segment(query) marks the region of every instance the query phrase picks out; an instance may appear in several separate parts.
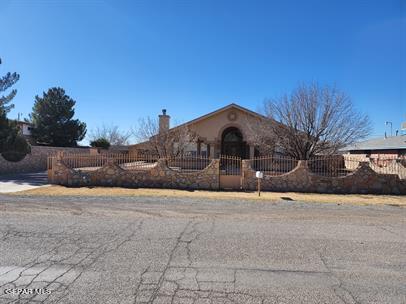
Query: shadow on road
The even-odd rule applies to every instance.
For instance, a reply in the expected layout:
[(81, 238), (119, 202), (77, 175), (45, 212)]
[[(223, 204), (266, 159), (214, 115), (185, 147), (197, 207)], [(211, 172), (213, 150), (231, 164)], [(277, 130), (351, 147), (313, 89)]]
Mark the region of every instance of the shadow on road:
[(5, 182), (9, 183), (13, 183), (17, 185), (22, 185), (39, 186), (44, 185), (48, 183), (47, 174), (46, 172), (38, 172), (36, 173), (23, 173), (8, 175), (0, 175), (0, 183)]

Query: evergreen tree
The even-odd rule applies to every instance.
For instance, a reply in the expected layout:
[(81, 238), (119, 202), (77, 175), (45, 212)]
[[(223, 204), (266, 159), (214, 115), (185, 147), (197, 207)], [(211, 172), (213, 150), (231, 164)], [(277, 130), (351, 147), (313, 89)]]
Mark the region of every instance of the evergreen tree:
[[(17, 92), (14, 88), (11, 92), (5, 95), (0, 95), (0, 153), (6, 149), (6, 143), (14, 140), (18, 133), (18, 128), (15, 122), (11, 121), (7, 119), (7, 113), (15, 106), (11, 102), (15, 96)], [(16, 73), (12, 73), (8, 72), (4, 77), (0, 77), (0, 94), (8, 89), (16, 83), (19, 79), (19, 75)], [(0, 63), (1, 65), (1, 58)]]
[(97, 139), (96, 139), (90, 142), (90, 146), (93, 147), (105, 149), (108, 149), (110, 146), (111, 145), (108, 139), (102, 137)]
[(23, 159), (27, 154), (31, 152), (31, 147), (27, 142), (27, 140), (21, 135), (19, 134), (14, 137), (9, 137), (5, 145), (4, 151), (2, 151), (1, 155), (2, 155), (4, 159), (9, 160), (7, 161), (17, 162)]
[(86, 132), (86, 124), (76, 119), (72, 119), (75, 113), (74, 108), (76, 102), (72, 98), (65, 94), (64, 88), (54, 87), (43, 93), (43, 97), (35, 96), (36, 100), (34, 104), (32, 113), (30, 117), (33, 124), (32, 137), (40, 144), (44, 144), (54, 146), (76, 146), (78, 141), (82, 140), (85, 136)]

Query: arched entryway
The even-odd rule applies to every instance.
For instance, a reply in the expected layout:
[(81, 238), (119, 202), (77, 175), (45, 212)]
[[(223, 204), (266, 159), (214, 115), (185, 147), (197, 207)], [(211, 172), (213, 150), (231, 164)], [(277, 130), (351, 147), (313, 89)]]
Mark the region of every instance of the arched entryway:
[(243, 137), (241, 132), (238, 128), (234, 127), (230, 127), (226, 129), (225, 129), (222, 134), (221, 149), (221, 154), (225, 155), (234, 156), (242, 158), (245, 158), (247, 154), (247, 146), (245, 142), (243, 141)]

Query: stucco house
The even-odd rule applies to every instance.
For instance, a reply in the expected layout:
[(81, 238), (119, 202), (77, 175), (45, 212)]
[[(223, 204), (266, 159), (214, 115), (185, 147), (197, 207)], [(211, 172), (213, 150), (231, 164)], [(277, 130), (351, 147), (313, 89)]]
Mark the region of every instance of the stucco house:
[[(213, 158), (218, 158), (220, 154), (239, 157), (243, 159), (250, 158), (259, 155), (252, 138), (252, 131), (250, 126), (257, 124), (264, 120), (268, 120), (268, 118), (260, 114), (238, 105), (234, 103), (232, 103), (224, 107), (175, 127), (170, 129), (170, 117), (164, 109), (159, 117), (159, 132), (167, 132), (186, 126), (197, 135), (197, 140), (187, 148), (189, 153), (198, 156), (203, 156)], [(140, 143), (130, 146), (130, 153), (136, 153), (144, 148), (147, 143)]]
[(24, 121), (17, 120), (16, 123), (19, 128), (20, 132), (20, 133), (26, 140), (32, 144), (36, 143), (32, 137), (32, 134), (31, 134), (33, 127), (32, 123)]

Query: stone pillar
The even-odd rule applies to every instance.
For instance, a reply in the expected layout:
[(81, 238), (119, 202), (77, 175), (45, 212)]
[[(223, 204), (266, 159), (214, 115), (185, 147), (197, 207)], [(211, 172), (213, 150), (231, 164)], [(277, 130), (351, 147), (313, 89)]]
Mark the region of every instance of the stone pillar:
[(62, 160), (63, 154), (64, 154), (63, 151), (57, 151), (56, 154), (56, 159), (58, 160)]
[(255, 153), (255, 149), (254, 145), (250, 145), (249, 148), (249, 158), (254, 158)]
[(369, 162), (367, 161), (360, 161), (358, 165), (358, 168), (356, 169), (363, 167), (369, 167)]
[(251, 168), (250, 161), (248, 160), (242, 160), (242, 182), (241, 184), (243, 189), (246, 190), (255, 190), (256, 188), (256, 181), (253, 169)]
[(306, 160), (299, 160), (297, 166), (299, 168), (309, 169), (308, 168), (308, 161)]

